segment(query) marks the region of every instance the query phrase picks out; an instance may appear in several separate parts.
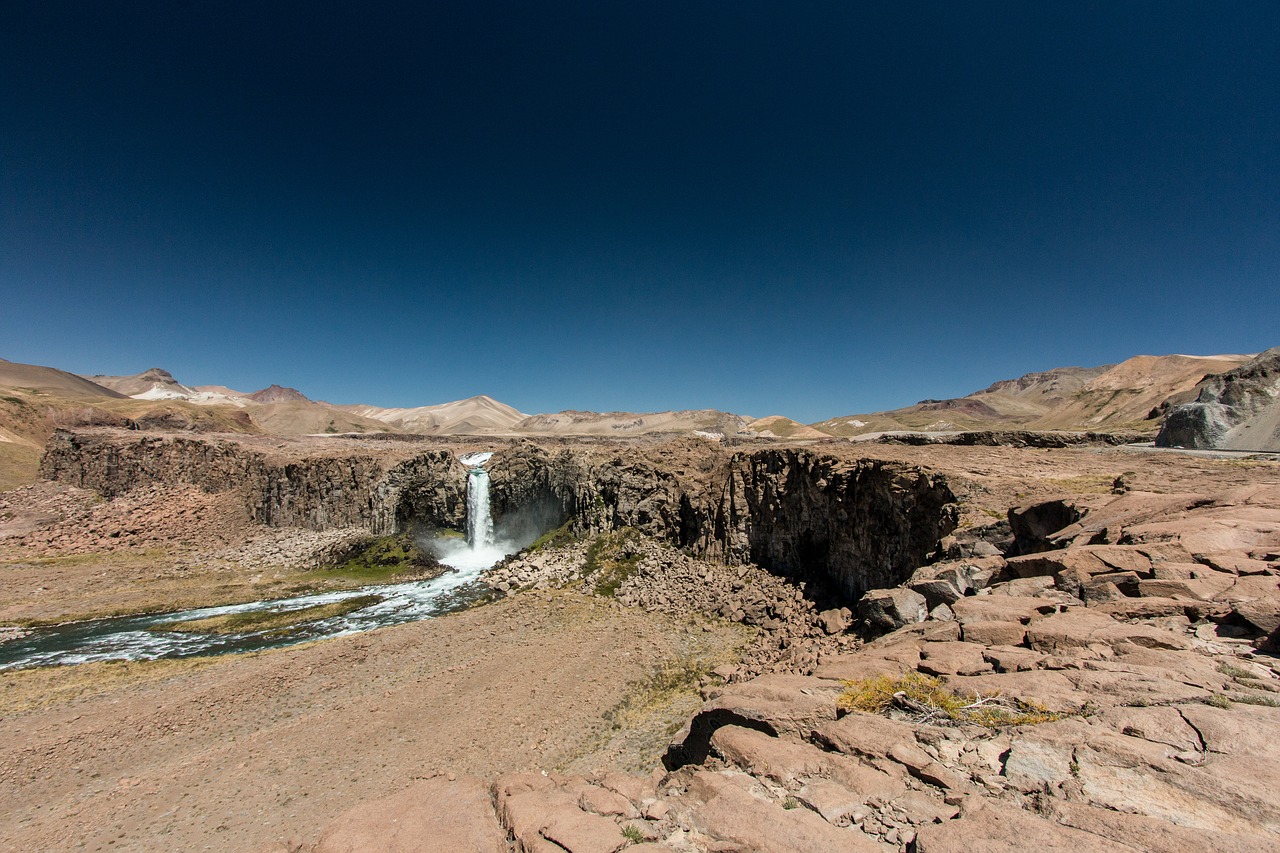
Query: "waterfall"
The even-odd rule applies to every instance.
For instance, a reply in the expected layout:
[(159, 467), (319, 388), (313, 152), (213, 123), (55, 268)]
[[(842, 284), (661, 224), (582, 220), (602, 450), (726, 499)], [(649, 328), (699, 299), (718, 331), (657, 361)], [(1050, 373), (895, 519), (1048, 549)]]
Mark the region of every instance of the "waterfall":
[(492, 548), (495, 544), (494, 527), (490, 509), (489, 498), (490, 484), (488, 472), (482, 467), (478, 465), (470, 469), (467, 486), (467, 542), (472, 551)]
[(477, 452), (461, 456), (460, 461), (468, 470), (466, 490), (466, 532), (465, 543), (460, 539), (441, 540), (436, 543), (438, 557), (441, 562), (462, 571), (478, 574), (518, 549), (508, 541), (499, 541), (490, 508), (490, 477), (484, 466), (494, 454), (490, 452)]

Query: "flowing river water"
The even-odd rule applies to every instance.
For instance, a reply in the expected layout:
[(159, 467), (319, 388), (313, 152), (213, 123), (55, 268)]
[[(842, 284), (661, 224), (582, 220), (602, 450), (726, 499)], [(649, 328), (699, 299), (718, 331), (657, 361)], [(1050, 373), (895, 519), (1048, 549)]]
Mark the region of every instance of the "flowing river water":
[[(365, 587), (357, 589), (158, 614), (109, 618), (35, 629), (21, 639), (0, 643), (0, 670), (107, 660), (148, 660), (231, 653), (275, 648), (428, 618), (467, 606), (481, 594), (480, 575), (517, 548), (497, 540), (489, 505), (489, 477), (483, 466), (492, 453), (464, 455), (461, 461), (470, 468), (467, 489), (467, 541), (443, 542), (440, 561), (453, 570), (430, 580)], [(235, 614), (296, 611), (361, 597), (378, 597), (372, 603), (338, 615), (281, 628), (237, 632), (165, 631), (163, 625)]]

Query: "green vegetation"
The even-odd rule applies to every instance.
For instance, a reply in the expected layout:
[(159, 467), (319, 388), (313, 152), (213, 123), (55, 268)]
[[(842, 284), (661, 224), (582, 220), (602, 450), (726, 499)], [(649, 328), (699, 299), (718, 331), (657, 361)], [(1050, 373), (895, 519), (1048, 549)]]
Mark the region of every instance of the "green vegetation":
[(595, 594), (612, 598), (624, 582), (635, 573), (643, 556), (637, 548), (642, 534), (631, 528), (625, 528), (614, 532), (600, 534), (587, 546), (582, 577), (595, 580)]
[(645, 836), (638, 827), (629, 824), (622, 827), (621, 832), (624, 838), (633, 843), (637, 844), (645, 841)]
[(572, 531), (573, 520), (569, 520), (559, 527), (545, 533), (531, 544), (528, 549), (531, 552), (546, 548), (556, 548), (566, 546), (576, 541), (578, 537)]
[(221, 659), (212, 657), (189, 658), (149, 661), (107, 661), (55, 666), (45, 666), (6, 671), (3, 676), (5, 690), (0, 690), (0, 716), (53, 706), (81, 698), (134, 690), (140, 685), (161, 681), (193, 672), (217, 663)]
[(157, 624), (148, 630), (157, 632), (212, 633), (227, 634), (292, 629), (308, 623), (343, 615), (376, 604), (384, 599), (378, 595), (362, 595), (336, 602), (287, 611), (255, 611), (235, 613), (190, 620)]
[[(363, 584), (385, 583), (404, 576), (433, 577), (445, 571), (437, 561), (420, 547), (409, 534), (375, 538), (356, 553), (337, 565), (309, 573), (315, 580), (331, 580), (358, 581)], [(446, 531), (445, 535), (450, 534), (463, 535), (454, 531)]]
[(782, 804), (782, 808), (788, 810), (793, 810), (799, 807), (800, 805), (799, 801), (793, 796), (788, 795), (784, 800)]
[(997, 694), (986, 696), (974, 693), (958, 693), (948, 688), (941, 679), (917, 673), (896, 676), (883, 675), (872, 678), (844, 682), (845, 689), (836, 702), (842, 710), (884, 714), (892, 709), (904, 713), (916, 722), (974, 724), (990, 728), (1025, 725), (1056, 721), (1077, 713), (1053, 711), (1037, 703)]

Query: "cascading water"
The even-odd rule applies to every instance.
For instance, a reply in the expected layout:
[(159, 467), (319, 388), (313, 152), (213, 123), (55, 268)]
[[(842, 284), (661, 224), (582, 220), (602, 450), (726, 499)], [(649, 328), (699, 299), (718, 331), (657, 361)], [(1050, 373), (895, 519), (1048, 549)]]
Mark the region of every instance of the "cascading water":
[(470, 470), (467, 488), (467, 541), (471, 550), (491, 548), (495, 545), (494, 529), (489, 502), (489, 474), (480, 464)]
[[(455, 570), (431, 580), (376, 586), (352, 590), (146, 616), (113, 618), (33, 630), (27, 637), (0, 644), (0, 671), (19, 667), (119, 659), (131, 660), (167, 658), (267, 649), (427, 618), (464, 605), (476, 579), (487, 569), (519, 548), (515, 543), (498, 539), (490, 509), (489, 476), (483, 466), (493, 453), (477, 453), (460, 458), (468, 468), (467, 493), (467, 535), (438, 539), (439, 561)], [(202, 633), (166, 631), (163, 624), (230, 614), (266, 611), (281, 612), (331, 603), (362, 595), (376, 595), (377, 601), (346, 614), (308, 623), (290, 631), (250, 630), (240, 633)]]
[(493, 452), (472, 453), (461, 457), (460, 461), (469, 468), (467, 483), (467, 527), (465, 544), (455, 541), (443, 540), (438, 543), (440, 561), (462, 572), (469, 572), (476, 575), (518, 549), (514, 544), (498, 540), (490, 509), (489, 475), (483, 466), (493, 456)]

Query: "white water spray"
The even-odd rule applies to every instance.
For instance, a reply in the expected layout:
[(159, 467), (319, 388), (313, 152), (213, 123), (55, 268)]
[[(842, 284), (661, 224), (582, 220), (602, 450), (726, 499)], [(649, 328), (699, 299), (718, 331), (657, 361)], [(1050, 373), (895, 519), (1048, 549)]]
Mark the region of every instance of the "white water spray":
[(490, 508), (490, 486), (489, 475), (483, 466), (493, 456), (492, 452), (470, 454), (460, 457), (460, 461), (469, 468), (467, 483), (466, 541), (441, 541), (438, 546), (444, 552), (440, 556), (440, 561), (463, 572), (472, 572), (477, 574), (519, 549), (510, 543), (498, 541)]

